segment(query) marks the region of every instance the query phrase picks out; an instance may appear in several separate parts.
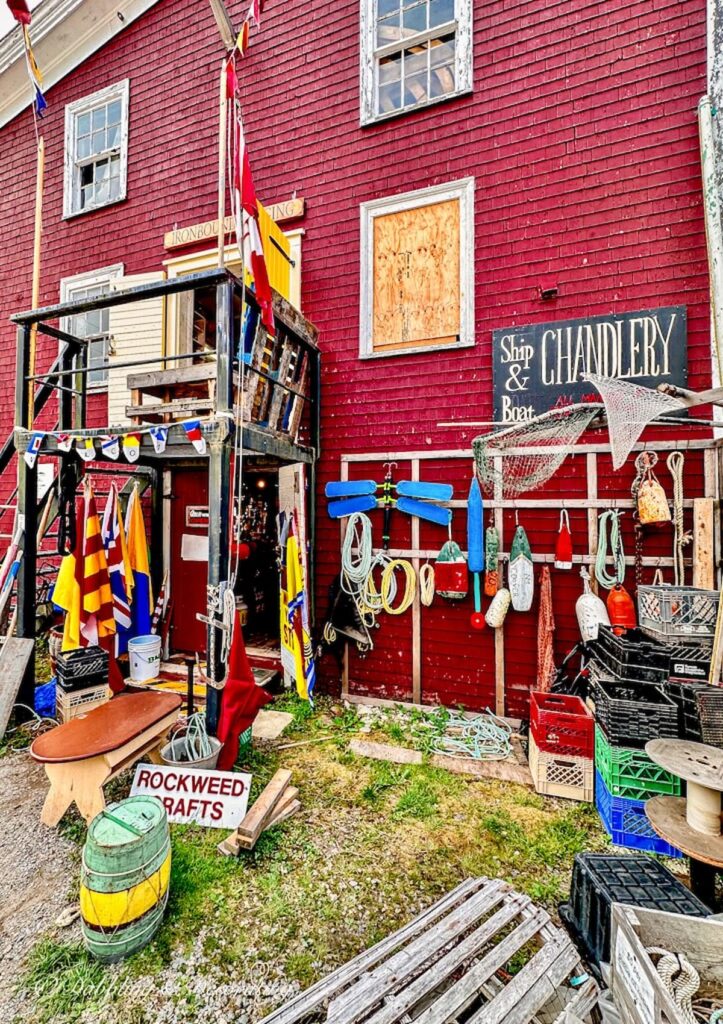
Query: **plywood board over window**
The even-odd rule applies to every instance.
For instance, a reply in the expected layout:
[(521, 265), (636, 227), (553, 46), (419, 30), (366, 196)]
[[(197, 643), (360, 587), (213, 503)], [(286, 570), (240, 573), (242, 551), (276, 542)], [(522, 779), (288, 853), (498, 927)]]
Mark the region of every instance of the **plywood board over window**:
[(362, 268), (360, 334), (360, 356), (365, 357), (383, 356), (415, 351), (466, 346), (474, 343), (473, 242), (474, 180), (467, 179), (362, 205)]

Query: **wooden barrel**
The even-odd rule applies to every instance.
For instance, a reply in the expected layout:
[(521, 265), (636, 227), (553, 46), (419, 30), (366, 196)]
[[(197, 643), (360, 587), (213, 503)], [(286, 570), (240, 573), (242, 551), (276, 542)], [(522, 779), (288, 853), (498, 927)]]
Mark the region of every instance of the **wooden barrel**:
[(161, 802), (154, 797), (135, 796), (109, 806), (91, 821), (82, 859), (80, 899), (82, 931), (86, 946), (93, 956), (105, 962), (117, 961), (138, 951), (151, 940), (160, 925), (167, 901), (171, 863), (171, 848), (167, 815)]

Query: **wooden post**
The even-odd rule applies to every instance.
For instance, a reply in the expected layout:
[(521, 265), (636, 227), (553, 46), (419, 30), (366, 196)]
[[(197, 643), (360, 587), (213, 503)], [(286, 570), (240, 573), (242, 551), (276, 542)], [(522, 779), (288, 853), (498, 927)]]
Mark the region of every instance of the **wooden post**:
[[(42, 217), (44, 178), (44, 139), (41, 135), (38, 140), (37, 155), (35, 213), (31, 303), (32, 309), (37, 309), (39, 305), (42, 232)], [(37, 325), (33, 324), (31, 328), (28, 367), (28, 373), (31, 377), (35, 375), (36, 367)], [(28, 427), (32, 426), (33, 414), (33, 400), (35, 385), (35, 381), (31, 379), (28, 383), (28, 397), (29, 418)]]
[[(17, 635), (22, 638), (35, 639), (37, 543), (37, 462), (31, 469), (21, 454), (18, 461), (17, 525), (24, 530), (22, 545), (23, 555), (20, 561), (17, 583)], [(27, 324), (17, 329), (16, 426), (29, 427), (32, 415), (32, 391), (25, 386), (28, 372), (33, 327)], [(35, 682), (34, 660), (31, 659), (18, 696), (19, 703), (33, 707)]]
[[(495, 656), (495, 713), (499, 716), (505, 715), (505, 634), (503, 625), (494, 630)], [(504, 549), (504, 514), (501, 505), (503, 498), (503, 492), (501, 483), (502, 465), (502, 458), (497, 456), (494, 463), (496, 479), (494, 489), (494, 519), (499, 539), (499, 550), (501, 555)], [(509, 586), (509, 560), (508, 558), (506, 586)]]
[[(342, 671), (342, 697), (346, 699), (349, 695), (349, 643), (347, 639), (344, 644)], [(340, 479), (344, 482), (348, 481), (349, 477), (349, 465), (347, 461), (342, 458), (340, 473)], [(340, 519), (339, 523), (340, 527), (340, 558), (342, 553), (346, 524), (344, 520)]]
[[(588, 551), (591, 567), (595, 562), (598, 544), (598, 510), (597, 506), (598, 490), (597, 454), (589, 451), (586, 455), (587, 481), (587, 497), (588, 507), (587, 511), (588, 527)], [(591, 572), (590, 586), (593, 592), (597, 594), (598, 586), (594, 572)], [(570, 503), (565, 503), (569, 507)]]
[[(412, 557), (412, 563), (417, 580), (417, 585), (412, 610), (412, 703), (421, 704), (422, 700), (422, 663), (421, 640), (421, 603), (418, 583), (419, 579), (420, 557)], [(413, 551), (418, 551), (420, 547), (420, 523), (418, 517), (413, 516), (411, 522), (411, 547)], [(420, 461), (414, 458), (411, 462), (411, 481), (419, 481)]]
[[(226, 78), (227, 59), (224, 59), (221, 67), (219, 97), (219, 142), (218, 165), (218, 232), (217, 236), (218, 252), (218, 264), (222, 269), (225, 265), (225, 227), (226, 189), (227, 144), (228, 130), (228, 108)], [(241, 239), (238, 245), (242, 245)]]
[(711, 590), (715, 588), (714, 553), (714, 498), (705, 497), (693, 499), (693, 576), (692, 583), (693, 587)]

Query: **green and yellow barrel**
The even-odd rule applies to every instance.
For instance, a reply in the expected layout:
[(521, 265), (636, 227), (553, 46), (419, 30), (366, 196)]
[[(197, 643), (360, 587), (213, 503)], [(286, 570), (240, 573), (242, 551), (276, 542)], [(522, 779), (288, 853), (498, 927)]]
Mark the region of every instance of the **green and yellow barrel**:
[(93, 956), (104, 962), (114, 962), (137, 952), (151, 940), (160, 926), (168, 898), (171, 858), (170, 837), (166, 811), (158, 799), (146, 796), (134, 796), (109, 806), (94, 818), (90, 825), (82, 859), (80, 901), (82, 932), (86, 946)]

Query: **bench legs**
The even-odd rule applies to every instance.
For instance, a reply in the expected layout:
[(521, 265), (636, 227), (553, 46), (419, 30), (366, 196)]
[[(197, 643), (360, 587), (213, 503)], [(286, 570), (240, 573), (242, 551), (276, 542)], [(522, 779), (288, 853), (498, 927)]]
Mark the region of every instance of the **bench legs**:
[(56, 826), (74, 801), (87, 823), (106, 806), (102, 787), (110, 776), (108, 764), (102, 756), (81, 761), (56, 764), (45, 764), (45, 770), (50, 782), (50, 790), (47, 795), (41, 814), (42, 823), (52, 827)]

